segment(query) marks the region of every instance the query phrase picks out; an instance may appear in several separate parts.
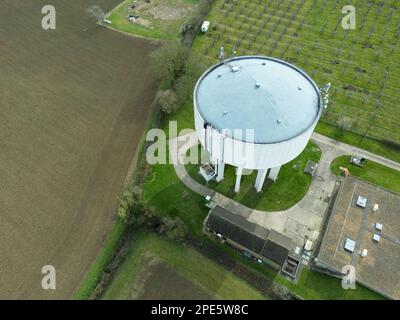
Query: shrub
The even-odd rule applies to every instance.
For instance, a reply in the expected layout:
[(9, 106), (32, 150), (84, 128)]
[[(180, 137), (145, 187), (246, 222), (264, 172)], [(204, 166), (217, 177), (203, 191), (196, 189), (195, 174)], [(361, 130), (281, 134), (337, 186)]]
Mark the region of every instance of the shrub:
[(165, 114), (171, 114), (177, 111), (179, 106), (178, 103), (177, 95), (176, 94), (173, 90), (169, 89), (164, 91), (159, 91), (156, 98), (157, 104)]

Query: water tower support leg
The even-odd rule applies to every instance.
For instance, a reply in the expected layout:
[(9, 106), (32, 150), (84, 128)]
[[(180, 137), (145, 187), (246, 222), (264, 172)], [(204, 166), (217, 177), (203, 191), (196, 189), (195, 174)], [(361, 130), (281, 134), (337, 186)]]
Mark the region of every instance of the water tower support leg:
[(236, 176), (236, 180), (234, 192), (235, 191), (237, 194), (240, 190), (240, 186), (242, 173), (243, 169), (240, 167), (237, 168)]
[(277, 166), (279, 167), (271, 168), (269, 174), (269, 178), (274, 181), (276, 180), (281, 167), (282, 166)]
[(225, 163), (221, 161), (219, 161), (218, 164), (218, 169), (217, 167), (218, 172), (216, 180), (218, 181), (216, 182), (220, 182), (224, 177), (224, 173)]
[(268, 169), (259, 169), (257, 175), (255, 185), (257, 192), (261, 192), (266, 176)]

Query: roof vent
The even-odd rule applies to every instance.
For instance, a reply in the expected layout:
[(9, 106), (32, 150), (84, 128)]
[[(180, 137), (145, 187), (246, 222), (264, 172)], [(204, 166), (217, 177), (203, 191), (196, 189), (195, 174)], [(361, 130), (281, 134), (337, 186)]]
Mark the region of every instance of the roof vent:
[(226, 111), (223, 111), (223, 114), (224, 116), (228, 114), (228, 111), (224, 110)]
[(281, 124), (282, 122), (279, 118), (277, 121), (277, 124)]
[(239, 66), (236, 65), (232, 67), (232, 72), (238, 72), (239, 70)]
[(265, 66), (266, 66), (266, 62), (262, 62), (262, 65)]
[(256, 88), (260, 88), (261, 85), (258, 81), (255, 85)]
[(218, 73), (218, 77), (219, 79), (222, 75), (222, 73)]

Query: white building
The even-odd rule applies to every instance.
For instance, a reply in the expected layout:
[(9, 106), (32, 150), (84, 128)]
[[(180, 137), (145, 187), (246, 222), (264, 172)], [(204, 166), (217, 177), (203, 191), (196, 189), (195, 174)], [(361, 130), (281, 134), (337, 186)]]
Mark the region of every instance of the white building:
[(215, 167), (217, 181), (221, 181), (224, 176), (224, 168), (226, 163), (237, 167), (237, 175), (235, 191), (239, 191), (243, 169), (254, 169), (258, 170), (255, 186), (258, 192), (262, 189), (263, 184), (267, 175), (271, 180), (276, 180), (281, 166), (296, 158), (305, 148), (321, 115), (324, 102), (319, 88), (307, 74), (298, 68), (284, 61), (262, 56), (245, 56), (231, 58), (211, 67), (198, 80), (194, 93), (194, 103), (195, 125), (198, 137), (202, 145), (210, 155), (211, 162)]

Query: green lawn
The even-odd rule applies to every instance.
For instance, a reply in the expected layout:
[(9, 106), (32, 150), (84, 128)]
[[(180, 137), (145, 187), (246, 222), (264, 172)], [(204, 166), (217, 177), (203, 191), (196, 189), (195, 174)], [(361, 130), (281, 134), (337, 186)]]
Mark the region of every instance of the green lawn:
[[(137, 8), (130, 8), (133, 2), (132, 0), (125, 0), (124, 2), (111, 11), (107, 17), (112, 23), (111, 27), (118, 30), (139, 36), (153, 39), (172, 40), (178, 39), (180, 33), (181, 27), (195, 15), (196, 11), (196, 6), (200, 0), (152, 0), (149, 5), (143, 0), (138, 1), (139, 4)], [(127, 19), (129, 15), (139, 15), (138, 22), (131, 22)]]
[[(235, 194), (234, 188), (236, 177), (234, 167), (227, 165), (225, 169), (225, 173), (224, 180), (218, 183), (214, 180), (208, 183), (210, 188), (235, 200), (251, 208), (267, 211), (278, 211), (290, 208), (302, 199), (306, 193), (312, 180), (311, 176), (304, 173), (305, 166), (308, 160), (318, 162), (321, 156), (321, 151), (317, 145), (310, 141), (304, 151), (298, 157), (282, 167), (279, 173), (278, 178), (275, 182), (267, 179), (264, 185), (262, 192), (257, 193), (254, 186), (257, 173), (255, 170), (249, 175), (242, 176), (240, 192)], [(186, 167), (191, 177), (200, 183), (207, 185), (202, 176), (198, 173), (199, 169), (199, 164), (188, 164)]]
[(103, 299), (126, 299), (130, 297), (129, 293), (134, 282), (138, 280), (137, 278), (140, 273), (140, 268), (144, 259), (151, 258), (162, 261), (172, 267), (172, 269), (201, 288), (210, 293), (216, 298), (221, 299), (266, 299), (261, 293), (233, 274), (200, 254), (196, 251), (184, 245), (161, 238), (155, 234), (142, 232), (135, 237), (126, 260), (120, 267), (116, 275), (104, 295)]
[(372, 183), (397, 193), (400, 193), (400, 172), (396, 170), (382, 165), (374, 162), (370, 160), (367, 160), (363, 168), (357, 166), (349, 163), (350, 155), (346, 155), (336, 158), (331, 164), (331, 168), (332, 172), (338, 175), (341, 173), (338, 167), (345, 167), (349, 169), (351, 175), (358, 177)]
[[(334, 0), (318, 0), (295, 4), (288, 0), (261, 0), (257, 2), (216, 0), (208, 17), (212, 27), (207, 34), (198, 34), (193, 45), (193, 50), (204, 58), (199, 63), (209, 65), (217, 62), (220, 45), (224, 45), (228, 54), (234, 44), (237, 48), (238, 55), (253, 54), (267, 55), (287, 60), (302, 68), (313, 77), (320, 86), (328, 82), (332, 82), (329, 108), (318, 125), (316, 131), (340, 141), (362, 148), (400, 162), (400, 154), (399, 150), (369, 137), (400, 142), (400, 114), (397, 110), (397, 101), (400, 96), (397, 83), (400, 76), (400, 51), (396, 41), (400, 36), (400, 31), (397, 27), (397, 22), (400, 18), (399, 4), (395, 0), (387, 1), (383, 7), (378, 0), (367, 2), (361, 0), (351, 3), (357, 7), (358, 30), (346, 31), (340, 27), (341, 11), (340, 4)], [(127, 7), (132, 1), (127, 0), (113, 10), (109, 18), (113, 23), (114, 28), (130, 33), (150, 38), (161, 39), (178, 39), (180, 27), (188, 18), (169, 24), (156, 19), (153, 29), (127, 21)], [(180, 129), (193, 127), (192, 104), (190, 99), (172, 119), (176, 118)], [(157, 0), (172, 6), (196, 6), (200, 0)], [(371, 123), (367, 137), (362, 138)], [(389, 56), (391, 63), (386, 63)], [(338, 125), (344, 128), (339, 130)]]

